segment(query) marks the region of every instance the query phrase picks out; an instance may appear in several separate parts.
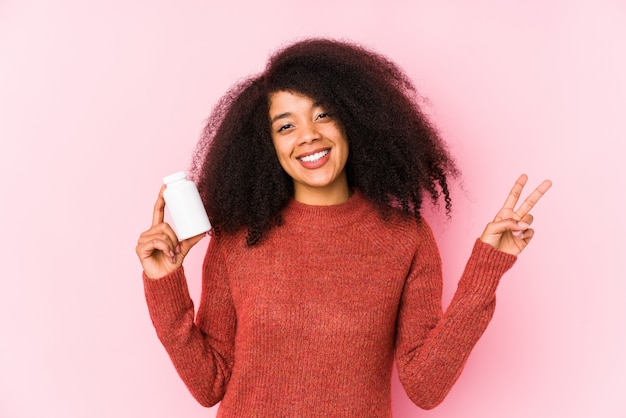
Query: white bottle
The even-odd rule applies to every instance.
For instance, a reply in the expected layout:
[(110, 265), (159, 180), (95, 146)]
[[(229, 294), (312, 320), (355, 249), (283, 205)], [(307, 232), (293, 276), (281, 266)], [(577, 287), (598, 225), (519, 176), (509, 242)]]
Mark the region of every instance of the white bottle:
[(179, 240), (183, 240), (206, 232), (210, 230), (211, 226), (205, 209), (195, 184), (187, 179), (185, 171), (181, 171), (162, 178), (167, 187), (163, 194), (165, 201), (173, 222)]

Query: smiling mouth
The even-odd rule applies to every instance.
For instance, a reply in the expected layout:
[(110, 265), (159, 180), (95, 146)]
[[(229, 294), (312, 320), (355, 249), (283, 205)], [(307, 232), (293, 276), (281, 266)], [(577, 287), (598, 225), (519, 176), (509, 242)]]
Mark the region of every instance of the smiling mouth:
[(331, 150), (322, 150), (324, 151), (317, 152), (313, 154), (302, 157), (296, 158), (300, 161), (310, 163), (319, 161), (319, 160), (327, 155), (330, 151)]

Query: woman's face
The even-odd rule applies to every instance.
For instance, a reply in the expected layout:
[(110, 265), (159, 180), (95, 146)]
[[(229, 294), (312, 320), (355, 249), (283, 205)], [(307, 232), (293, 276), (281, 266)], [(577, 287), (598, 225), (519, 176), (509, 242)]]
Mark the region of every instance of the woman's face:
[(348, 143), (341, 125), (320, 103), (316, 103), (309, 97), (285, 91), (280, 91), (270, 95), (269, 117), (271, 124), (271, 136), (280, 164), (294, 181), (294, 198), (299, 202), (315, 205), (331, 205), (345, 202), (349, 197), (349, 193), (345, 167), (348, 156)]

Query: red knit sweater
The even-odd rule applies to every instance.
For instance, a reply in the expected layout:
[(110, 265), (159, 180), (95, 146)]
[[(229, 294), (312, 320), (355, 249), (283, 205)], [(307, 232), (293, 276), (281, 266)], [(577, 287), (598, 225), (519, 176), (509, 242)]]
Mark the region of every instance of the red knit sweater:
[(409, 397), (421, 408), (432, 408), (442, 401), (459, 375), (470, 352), (491, 319), (495, 305), (495, 291), (501, 275), (513, 265), (515, 258), (477, 240), (456, 292), (445, 315), (441, 306), (442, 277), (439, 253), (431, 231), (425, 221), (419, 223), (396, 216), (383, 220), (371, 204), (358, 192), (342, 205), (322, 207), (310, 206), (292, 201), (283, 212), (284, 225), (273, 229), (261, 243), (252, 247), (245, 246), (245, 231), (235, 235), (221, 235), (211, 239), (203, 267), (202, 296), (196, 319), (182, 268), (161, 279), (144, 279), (147, 302), (156, 331), (180, 375), (193, 395), (202, 405), (210, 406), (222, 400), (217, 417), (279, 417), (296, 416), (391, 417), (391, 372), (395, 354), (400, 379)]

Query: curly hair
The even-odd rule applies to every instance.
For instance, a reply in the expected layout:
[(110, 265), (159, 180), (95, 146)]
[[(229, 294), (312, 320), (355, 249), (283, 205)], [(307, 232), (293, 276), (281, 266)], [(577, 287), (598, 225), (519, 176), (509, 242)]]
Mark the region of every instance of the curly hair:
[(419, 221), (424, 194), (435, 204), (443, 197), (448, 215), (452, 206), (447, 178), (458, 175), (458, 169), (438, 133), (418, 105), (419, 97), (413, 83), (397, 65), (385, 57), (356, 44), (328, 39), (308, 39), (285, 47), (271, 56), (264, 71), (237, 84), (226, 93), (217, 104), (208, 120), (194, 154), (191, 171), (216, 233), (224, 232), (233, 233), (247, 227), (247, 245), (255, 245), (267, 231), (281, 223), (280, 211), (293, 196), (293, 182), (280, 165), (271, 139), (269, 115), (269, 97), (273, 92), (286, 91), (304, 95), (330, 108), (343, 127), (349, 144), (349, 153), (346, 168), (349, 187), (357, 189), (376, 205), (382, 217), (388, 216), (394, 208)]

